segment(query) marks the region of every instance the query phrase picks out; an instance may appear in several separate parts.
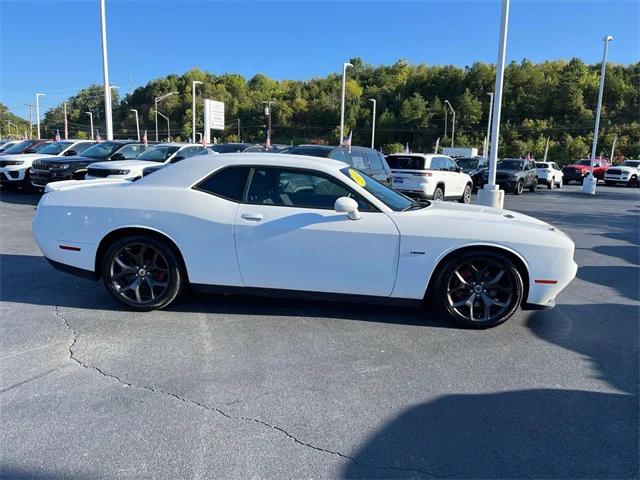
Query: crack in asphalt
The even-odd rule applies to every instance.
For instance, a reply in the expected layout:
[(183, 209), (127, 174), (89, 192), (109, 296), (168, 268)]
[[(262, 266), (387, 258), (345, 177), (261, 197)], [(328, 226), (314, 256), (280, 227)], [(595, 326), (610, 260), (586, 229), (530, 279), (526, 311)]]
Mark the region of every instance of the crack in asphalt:
[(234, 416), (218, 408), (207, 405), (191, 399), (185, 398), (177, 394), (160, 389), (142, 385), (136, 385), (126, 381), (115, 375), (104, 371), (98, 367), (86, 364), (75, 355), (73, 350), (78, 340), (77, 334), (75, 330), (61, 313), (58, 305), (54, 306), (55, 315), (62, 320), (66, 328), (72, 334), (72, 342), (67, 348), (70, 359), (81, 367), (88, 370), (92, 370), (107, 378), (114, 380), (124, 386), (170, 397), (181, 402), (204, 409), (211, 412), (217, 413), (227, 419), (237, 421), (237, 420), (256, 423), (261, 426), (275, 430), (294, 442), (302, 446), (324, 453), (336, 456), (349, 461), (358, 466), (369, 469), (388, 470), (394, 471), (415, 472), (427, 477), (434, 477), (443, 478), (452, 476), (456, 474), (438, 474), (417, 468), (410, 468), (374, 465), (365, 464), (356, 460), (355, 458), (345, 454), (310, 444), (299, 439), (281, 427), (266, 422), (252, 417)]

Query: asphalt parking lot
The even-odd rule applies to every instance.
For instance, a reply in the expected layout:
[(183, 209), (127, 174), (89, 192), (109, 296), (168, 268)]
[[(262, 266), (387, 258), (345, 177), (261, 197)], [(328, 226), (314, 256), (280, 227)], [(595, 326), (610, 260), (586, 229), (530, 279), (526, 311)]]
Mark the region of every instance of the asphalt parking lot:
[(440, 321), (435, 312), (387, 307), (190, 294), (162, 312), (132, 313), (125, 310), (97, 283), (54, 271), (41, 256), (30, 231), (37, 195), (3, 191), (1, 197), (0, 474), (2, 478), (519, 478), (638, 478), (638, 366), (640, 247), (640, 192), (636, 189), (599, 186), (596, 197), (584, 196), (576, 185), (557, 190), (506, 196), (506, 208), (537, 216), (566, 231), (576, 243), (577, 278), (559, 298), (555, 310), (521, 313), (502, 326), (486, 331), (461, 330)]

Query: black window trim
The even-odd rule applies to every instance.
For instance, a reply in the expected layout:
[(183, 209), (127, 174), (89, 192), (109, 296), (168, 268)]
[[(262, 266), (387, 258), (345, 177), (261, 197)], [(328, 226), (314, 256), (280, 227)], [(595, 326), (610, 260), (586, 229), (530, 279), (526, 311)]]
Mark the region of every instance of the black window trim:
[[(341, 180), (327, 173), (307, 168), (282, 166), (243, 164), (237, 165), (228, 165), (216, 170), (194, 184), (191, 189), (223, 199), (237, 204), (276, 207), (299, 208), (333, 211), (333, 208), (306, 207), (300, 206), (278, 205), (269, 205), (258, 203), (252, 203), (247, 201), (248, 191), (256, 169), (272, 169), (289, 170), (305, 172), (313, 172), (313, 174), (335, 182), (351, 193), (361, 198), (371, 208), (364, 213), (381, 213), (380, 209), (370, 201)], [(249, 168), (249, 172), (246, 178), (241, 201), (235, 200), (199, 187), (205, 182), (213, 176), (231, 168)]]

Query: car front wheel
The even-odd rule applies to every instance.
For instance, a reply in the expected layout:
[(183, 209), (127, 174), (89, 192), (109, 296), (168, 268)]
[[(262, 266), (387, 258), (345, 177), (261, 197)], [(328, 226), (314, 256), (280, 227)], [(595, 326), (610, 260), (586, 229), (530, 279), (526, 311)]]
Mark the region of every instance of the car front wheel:
[(439, 311), (449, 320), (464, 326), (476, 328), (489, 328), (505, 322), (515, 313), (522, 301), (524, 288), (520, 274), (510, 259), (499, 253), (488, 250), (481, 250), (474, 252), (468, 252), (448, 260), (437, 273), (433, 298)]
[(163, 308), (170, 304), (181, 292), (186, 276), (183, 271), (181, 265), (172, 249), (163, 241), (150, 236), (130, 236), (121, 239), (112, 244), (107, 251), (103, 259), (102, 270), (103, 281), (107, 289), (121, 302), (132, 309), (146, 311)]
[(519, 180), (516, 184), (516, 185), (513, 192), (515, 195), (519, 195), (523, 193), (524, 187), (524, 182), (521, 180)]
[(462, 196), (459, 200), (460, 203), (469, 204), (471, 201), (471, 197), (472, 187), (469, 185), (467, 185), (464, 191)]

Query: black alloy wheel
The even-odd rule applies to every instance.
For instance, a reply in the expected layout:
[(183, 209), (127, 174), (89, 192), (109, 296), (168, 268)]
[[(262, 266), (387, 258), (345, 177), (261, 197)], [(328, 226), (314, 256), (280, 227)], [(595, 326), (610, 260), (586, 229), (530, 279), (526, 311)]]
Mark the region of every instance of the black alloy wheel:
[(522, 301), (524, 288), (521, 276), (515, 266), (507, 257), (492, 251), (479, 251), (466, 253), (447, 262), (437, 276), (434, 291), (438, 309), (451, 320), (462, 325), (475, 328), (486, 328), (495, 326), (508, 320), (515, 312)]
[(514, 192), (512, 192), (516, 195), (521, 195), (523, 192), (524, 188), (524, 184), (523, 180), (518, 180), (515, 187), (514, 188)]
[(153, 237), (136, 236), (123, 238), (112, 245), (105, 255), (103, 265), (103, 280), (108, 290), (120, 301), (131, 308), (144, 311), (163, 308), (173, 301), (179, 294), (182, 288), (185, 276), (174, 252), (163, 242)]

